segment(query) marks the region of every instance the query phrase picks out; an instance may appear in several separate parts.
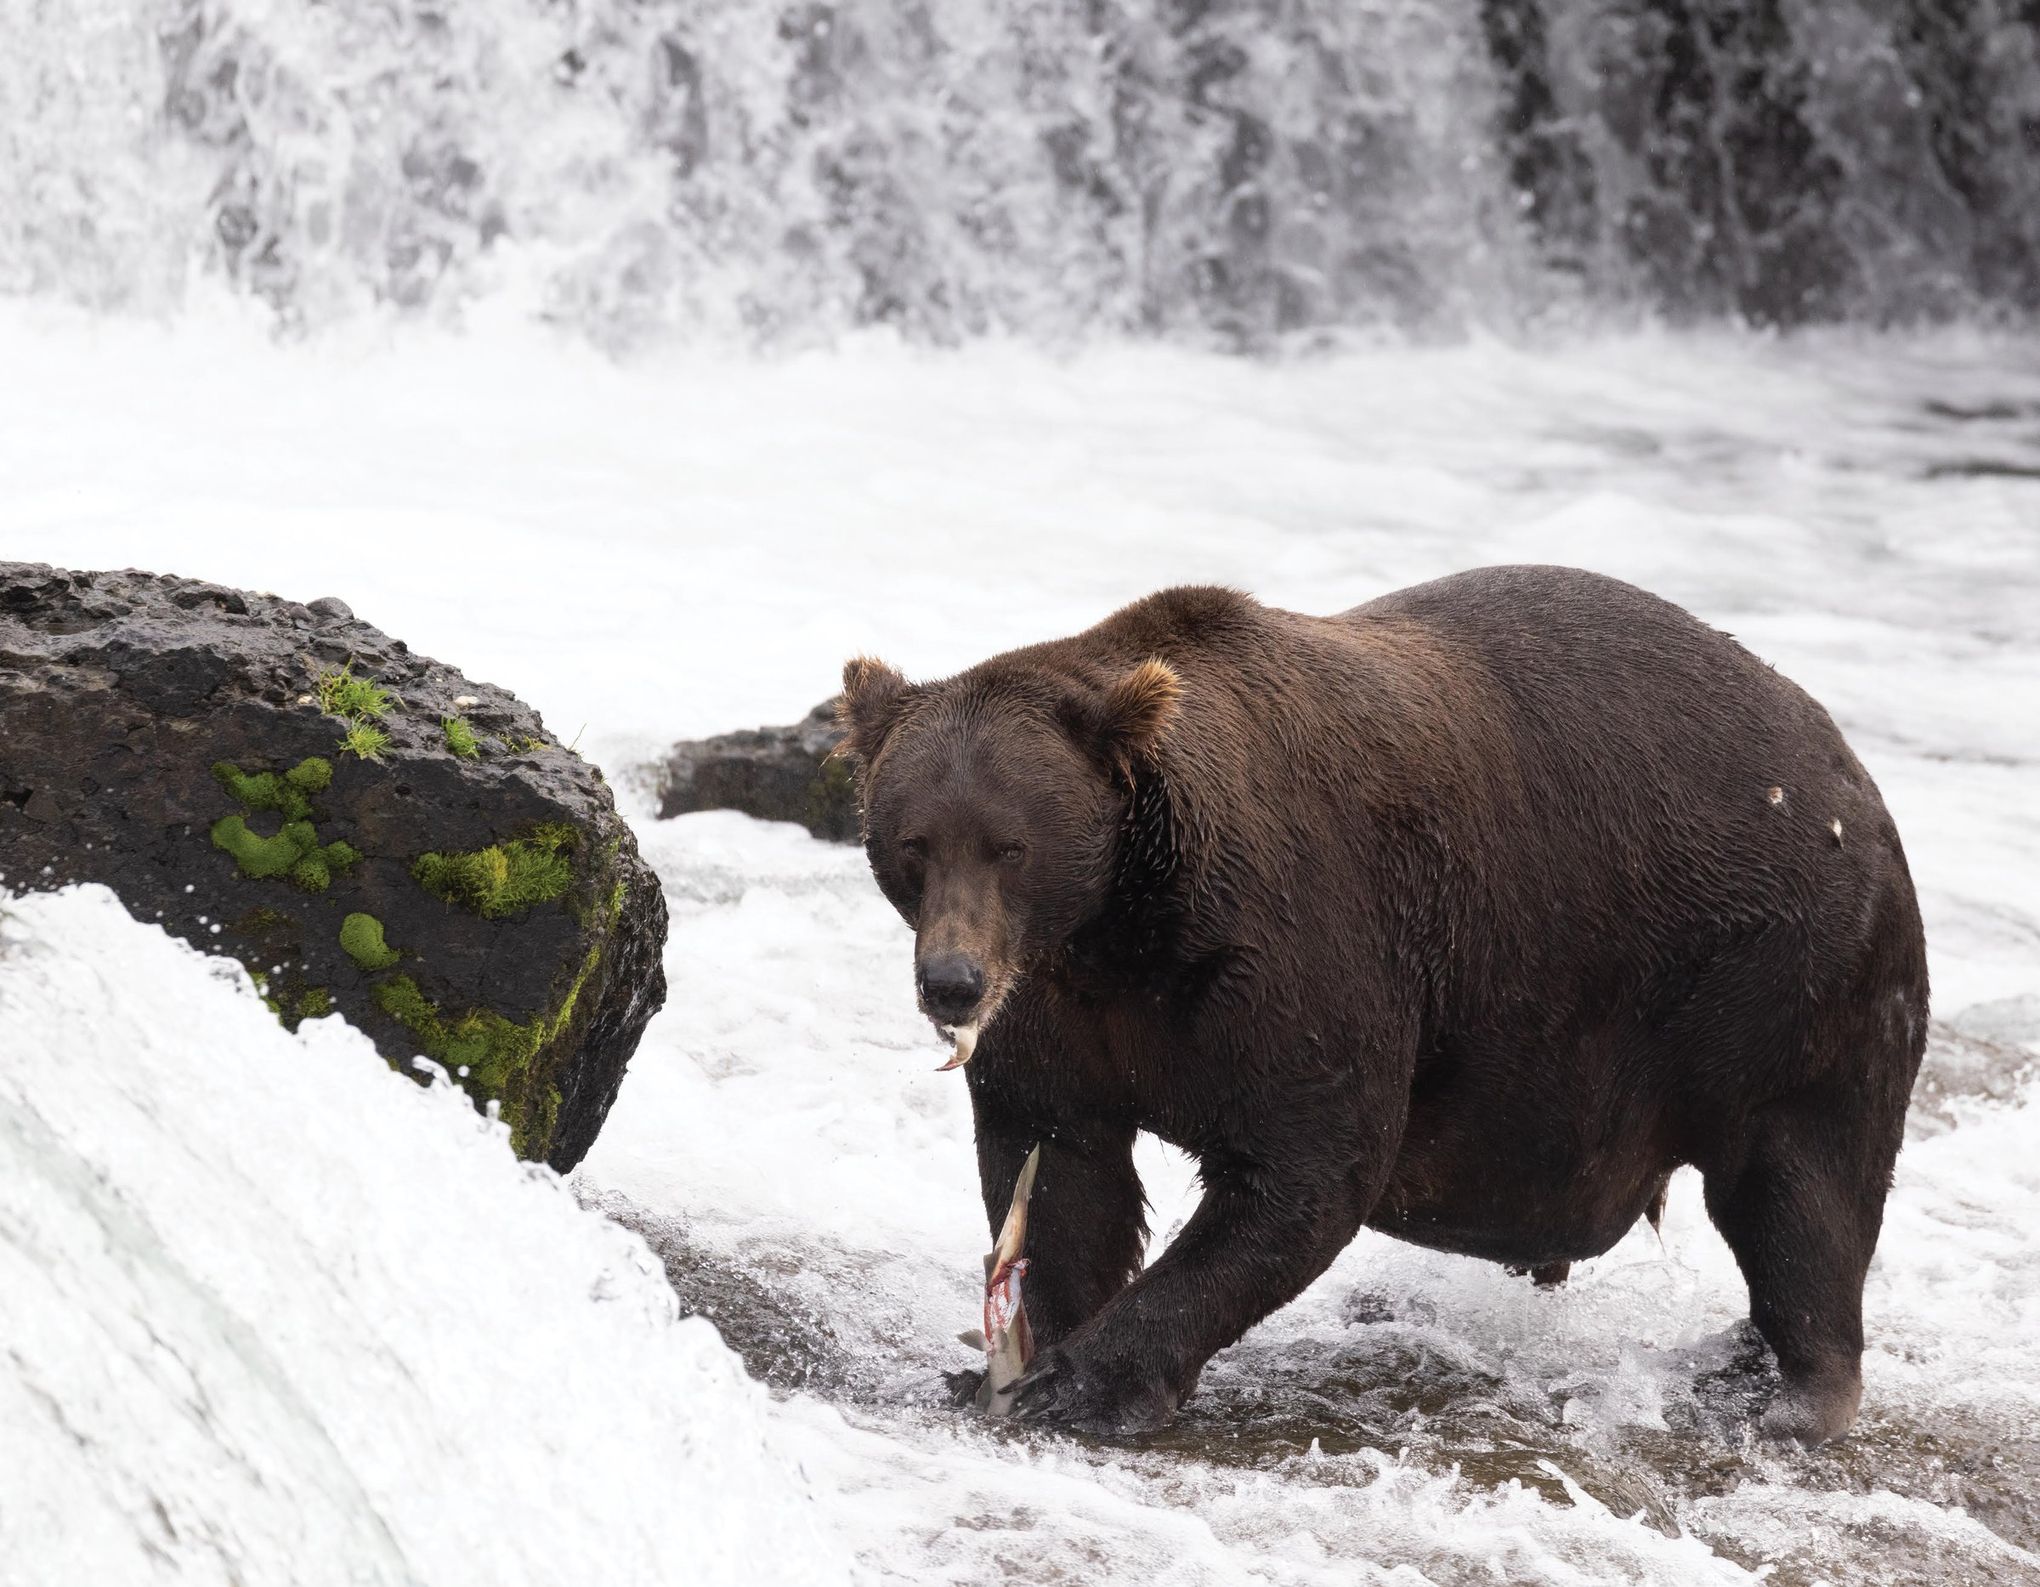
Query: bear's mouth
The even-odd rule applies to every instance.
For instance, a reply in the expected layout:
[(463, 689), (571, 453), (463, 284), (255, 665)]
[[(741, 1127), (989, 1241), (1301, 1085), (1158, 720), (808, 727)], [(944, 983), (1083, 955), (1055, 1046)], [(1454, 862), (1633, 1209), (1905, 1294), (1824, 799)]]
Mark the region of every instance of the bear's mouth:
[(961, 1021), (932, 1020), (936, 1030), (954, 1045), (949, 1060), (938, 1066), (937, 1073), (961, 1068), (970, 1062), (978, 1047), (984, 1030), (998, 1015), (1018, 979), (1016, 971), (1009, 966), (993, 970), (990, 984), (969, 1019)]

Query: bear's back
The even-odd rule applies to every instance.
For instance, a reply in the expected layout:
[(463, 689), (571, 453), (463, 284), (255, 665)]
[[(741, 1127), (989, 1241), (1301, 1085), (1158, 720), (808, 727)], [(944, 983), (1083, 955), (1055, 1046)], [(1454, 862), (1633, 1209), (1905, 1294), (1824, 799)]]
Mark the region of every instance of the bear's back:
[(1613, 578), (1563, 567), (1505, 566), (1472, 570), (1391, 594), (1330, 619), (1372, 647), (1420, 644), (1452, 656), (1466, 699), (1503, 720), (1522, 800), (1511, 833), (1526, 859), (1541, 854), (1535, 885), (1545, 896), (1641, 929), (1648, 919), (1676, 935), (1702, 921), (1823, 917), (1851, 938), (1864, 929), (1874, 900), (1896, 883), (1910, 908), (1911, 891), (1899, 838), (1875, 786), (1822, 706), (1735, 641), (1667, 601)]
[(1513, 720), (1518, 751), (1533, 761), (1596, 766), (1612, 778), (1742, 807), (1779, 786), (1840, 794), (1837, 783), (1869, 782), (1825, 709), (1725, 634), (1668, 601), (1611, 577), (1563, 566), (1511, 565), (1476, 569), (1398, 591), (1338, 615), (1333, 621), (1370, 636), (1413, 627), (1457, 657), (1472, 687), (1494, 690)]

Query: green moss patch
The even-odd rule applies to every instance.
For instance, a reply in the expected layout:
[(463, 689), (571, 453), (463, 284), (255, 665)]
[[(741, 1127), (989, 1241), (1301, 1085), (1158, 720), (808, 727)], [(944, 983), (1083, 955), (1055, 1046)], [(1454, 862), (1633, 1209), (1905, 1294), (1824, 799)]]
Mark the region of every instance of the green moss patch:
[(374, 994), (380, 1007), (412, 1032), (426, 1056), (460, 1071), (471, 1088), (489, 1096), (500, 1096), (508, 1080), (534, 1057), (543, 1040), (544, 1020), (521, 1025), (492, 1010), (475, 1008), (448, 1020), (409, 975), (398, 975), (378, 985)]
[[(461, 1005), (472, 990), (435, 988), (450, 999), (442, 1009), (415, 979), (429, 955), (408, 955), (388, 940), (383, 922), (367, 912), (347, 913), (338, 930), (338, 947), (364, 976), (359, 992), (341, 992), (341, 1001), (356, 1013), (363, 995), (408, 1034), (412, 1047), (448, 1070), (479, 1107), (493, 1102), (518, 1156), (541, 1160), (551, 1151), (563, 1103), (561, 1080), (575, 1060), (569, 1032), (600, 968), (608, 932), (622, 907), (626, 885), (616, 872), (621, 838), (601, 843), (573, 824), (538, 824), (471, 852), (429, 851), (412, 862), (415, 882), (435, 897), (490, 921), (504, 920), (549, 903), (567, 908), (584, 933), (579, 953), (535, 972), (547, 978), (546, 1006), (536, 1015)], [(315, 756), (286, 771), (246, 771), (225, 761), (214, 767), (214, 777), (239, 808), (213, 824), (211, 838), (252, 879), (285, 879), (316, 893), (364, 857), (348, 843), (321, 843), (317, 802), (335, 780), (334, 762)], [(334, 1012), (337, 1003), (328, 987), (307, 984), (313, 973), (332, 983), (330, 924), (310, 932), (271, 910), (255, 909), (237, 924), (238, 954), (251, 969), (261, 966), (260, 994), (288, 1029)], [(373, 760), (391, 743), (374, 719), (397, 705), (384, 690), (344, 672), (321, 679), (319, 701), (346, 721), (345, 751)], [(465, 717), (440, 719), (449, 752), (461, 758), (480, 758), (481, 744)]]
[(264, 839), (248, 829), (243, 817), (237, 814), (220, 819), (210, 831), (213, 843), (233, 856), (243, 873), (253, 878), (262, 879), (285, 874), (301, 856), (301, 850), (295, 842), (281, 835)]
[(283, 1010), (281, 1003), (271, 994), (268, 974), (260, 970), (250, 969), (249, 973), (254, 988), (264, 1004), (274, 1015), (282, 1016)]
[(401, 960), (401, 954), (387, 945), (382, 924), (376, 917), (363, 913), (350, 913), (343, 921), (339, 934), (340, 946), (357, 965), (366, 971), (375, 972), (391, 968)]
[[(321, 845), (312, 819), (311, 797), (331, 784), (332, 764), (321, 757), (310, 757), (286, 772), (247, 773), (225, 761), (212, 767), (214, 778), (245, 808), (216, 822), (209, 832), (214, 845), (232, 855), (243, 874), (254, 879), (286, 877), (307, 892), (325, 891), (334, 875), (357, 863), (361, 855), (344, 841)], [(260, 835), (248, 825), (248, 815), (272, 811), (285, 817), (280, 830), (273, 836)]]
[(212, 773), (234, 800), (250, 812), (277, 811), (288, 821), (303, 821), (311, 815), (311, 796), (324, 791), (332, 779), (331, 763), (320, 757), (309, 757), (285, 773), (267, 772), (248, 774), (226, 761), (213, 764)]
[(555, 1081), (562, 1045), (582, 995), (601, 962), (603, 936), (615, 921), (627, 888), (620, 877), (594, 910), (591, 926), (596, 936), (552, 1010), (522, 1024), (489, 1009), (471, 1009), (451, 1017), (430, 999), (411, 976), (397, 973), (380, 979), (372, 992), (379, 1007), (411, 1034), (421, 1052), (448, 1069), (477, 1102), (498, 1101), (500, 1118), (509, 1127), (513, 1151), (527, 1159), (543, 1158), (551, 1148), (563, 1096)]
[(563, 824), (540, 825), (527, 836), (468, 853), (424, 853), (415, 864), (412, 873), (421, 886), (439, 898), (491, 919), (507, 917), (540, 903), (556, 900), (567, 892), (573, 881), (572, 852), (579, 838), (574, 828)]
[(334, 875), (359, 861), (360, 853), (344, 842), (320, 846), (310, 822), (289, 822), (275, 837), (263, 837), (249, 829), (243, 816), (236, 814), (222, 818), (211, 829), (212, 843), (232, 855), (244, 875), (257, 880), (285, 876), (306, 892), (324, 892)]
[(479, 1099), (499, 1099), (501, 1119), (510, 1127), (512, 1149), (521, 1157), (537, 1156), (549, 1144), (561, 1099), (557, 1088), (535, 1074), (535, 1059), (566, 1030), (584, 986), (600, 961), (600, 944), (591, 947), (557, 1008), (523, 1025), (492, 1010), (472, 1009), (448, 1019), (409, 975), (394, 975), (374, 987), (377, 1006), (408, 1029), (426, 1056), (454, 1071), (462, 1086)]

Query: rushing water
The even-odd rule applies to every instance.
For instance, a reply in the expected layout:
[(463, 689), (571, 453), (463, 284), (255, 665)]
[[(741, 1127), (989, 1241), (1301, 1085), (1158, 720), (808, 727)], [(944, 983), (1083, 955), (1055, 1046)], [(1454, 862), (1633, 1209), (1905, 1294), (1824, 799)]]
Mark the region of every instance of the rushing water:
[[(905, 937), (852, 852), (720, 814), (638, 826), (674, 906), (670, 1007), (653, 1026), (576, 1194), (648, 1238), (675, 1290), (774, 1392), (768, 1406), (700, 1327), (672, 1336), (642, 1248), (543, 1193), (445, 1107), (379, 1140), (387, 1077), (344, 1031), (285, 1038), (251, 999), (94, 902), (20, 905), (0, 983), (38, 1059), (0, 1071), (0, 1261), (37, 1306), (1, 1310), (0, 1581), (90, 1560), (100, 1580), (174, 1561), (197, 1579), (321, 1580), (341, 1538), (389, 1542), (364, 1580), (679, 1579), (1157, 1582), (2040, 1584), (2040, 749), (2040, 360), (2011, 324), (2040, 306), (2040, 0), (442, 0), (0, 0), (0, 294), (0, 452), (0, 556), (155, 568), (348, 603), (395, 634), (524, 693), (624, 784), (665, 740), (802, 713), (862, 649), (930, 674), (1079, 625), (1159, 583), (1212, 579), (1316, 611), (1480, 561), (1565, 560), (1636, 579), (1730, 629), (1827, 703), (1888, 796), (1918, 877), (1933, 961), (1936, 1021), (1871, 1289), (1864, 1422), (1834, 1449), (1785, 1455), (1747, 1437), (1772, 1373), (1690, 1175), (1675, 1180), (1668, 1216), (1546, 1294), (1489, 1266), (1364, 1236), (1312, 1290), (1216, 1359), (1175, 1427), (1134, 1444), (973, 1423), (940, 1403), (983, 1249), (965, 1103), (911, 1004)], [(141, 1211), (187, 1273), (172, 1317), (82, 1230), (110, 1203)], [(1158, 1241), (1195, 1203), (1183, 1160), (1143, 1148)], [(1719, 319), (1841, 325), (1776, 341), (1707, 327)], [(1913, 318), (1967, 322), (1922, 338), (1865, 329)], [(1307, 357), (1239, 361), (1209, 350), (1281, 344)], [(419, 1244), (420, 1186), (449, 1209)], [(187, 1378), (246, 1420), (216, 1426)], [(732, 357), (754, 342), (832, 350)]]
[[(582, 1299), (614, 1229), (530, 1242), (531, 1198), (469, 1132), (457, 1176), (413, 1126), (369, 1146), (380, 1090), (351, 1082), (336, 1113), (246, 989), (173, 965), (96, 914), (29, 918), (47, 953), (0, 966), (37, 1060), (0, 1059), (48, 1146), (0, 1172), (31, 1216), (75, 1220), (78, 1183), (105, 1181), (177, 1251), (210, 1250), (215, 1202), (235, 1208), (231, 1261), (194, 1270), (216, 1328), (177, 1326), (176, 1349), (200, 1381), (251, 1394), (243, 1361), (283, 1339), (288, 1442), (219, 1442), (146, 1372), (115, 1402), (44, 1303), (0, 1313), (34, 1386), (0, 1451), (39, 1472), (37, 1492), (102, 1492), (109, 1559), (130, 1535), (164, 1547), (145, 1495), (229, 1541), (202, 1577), (286, 1580), (291, 1518), (247, 1471), (289, 1470), (341, 1536), (384, 1527), (442, 1583), (546, 1578), (561, 1560), (631, 1560), (608, 1580), (682, 1579), (692, 1566), (689, 1515), (714, 1510), (725, 1564), (740, 1574), (747, 1528), (781, 1545), (770, 1471), (799, 1469), (815, 1559), (897, 1581), (1723, 1583), (1847, 1584), (2040, 1583), (2040, 1093), (2040, 850), (2033, 723), (2040, 718), (2040, 390), (2028, 344), (1977, 337), (1651, 335), (1530, 350), (1481, 341), (1279, 362), (1122, 345), (1062, 361), (1006, 344), (935, 354), (876, 339), (801, 357), (612, 361), (534, 333), (283, 346), (219, 321), (30, 330), (0, 314), (0, 553), (88, 566), (146, 565), (350, 605), (419, 648), (515, 686), (623, 785), (670, 738), (800, 714), (861, 649), (927, 675), (1079, 625), (1159, 583), (1212, 579), (1316, 611), (1481, 561), (1572, 561), (1644, 582), (1728, 629), (1827, 703), (1888, 798), (1918, 880), (1935, 978), (1931, 1048), (1869, 1290), (1864, 1421), (1832, 1450), (1781, 1454), (1748, 1438), (1772, 1368), (1744, 1331), (1745, 1291), (1688, 1174), (1675, 1179), (1661, 1240), (1645, 1227), (1550, 1294), (1491, 1266), (1364, 1235), (1310, 1291), (1215, 1360), (1175, 1428), (1130, 1444), (983, 1425), (941, 1403), (937, 1375), (964, 1364), (984, 1241), (964, 1092), (911, 1001), (909, 940), (853, 851), (723, 812), (635, 825), (673, 903), (669, 1006), (653, 1024), (576, 1192), (650, 1238), (685, 1309), (706, 1315), (776, 1399), (745, 1402), (695, 1339), (619, 1345)], [(105, 1328), (146, 1342), (149, 1306), (94, 1247), (30, 1240), (21, 1281), (115, 1309)], [(63, 1508), (12, 1509), (0, 1484), (0, 1560), (54, 1561)], [(536, 1491), (546, 1533), (502, 1572), (467, 1544)], [(1186, 1164), (1156, 1147), (1140, 1157), (1160, 1241), (1195, 1201)], [(718, 1466), (718, 1439), (768, 1413), (776, 1467)], [(450, 1247), (528, 1323), (476, 1317)], [(427, 1248), (407, 1231), (425, 1184), (458, 1201)], [(326, 1032), (311, 1057), (376, 1068), (366, 1047)], [(160, 1425), (200, 1453), (152, 1466), (145, 1429)], [(234, 1076), (263, 1077), (260, 1127), (241, 1127)], [(413, 1363), (403, 1380), (353, 1376), (360, 1359)], [(270, 1149), (281, 1116), (301, 1118), (302, 1147)], [(506, 1400), (475, 1364), (520, 1377)]]
[(622, 348), (664, 332), (807, 341), (870, 322), (945, 341), (993, 329), (1053, 338), (1126, 330), (1253, 346), (1307, 328), (1389, 326), (1420, 333), (1484, 323), (1729, 314), (1767, 323), (2031, 312), (2040, 299), (2040, 7), (2032, 0), (804, 0), (0, 0), (0, 289), (153, 309), (181, 302), (193, 280), (222, 280), (271, 304), (286, 325), (318, 325), (373, 304), (444, 315), (508, 284), (538, 312)]
[[(2040, 1389), (2030, 1219), (2040, 1214), (2034, 1084), (2040, 1083), (2040, 995), (1975, 1006), (1935, 1025), (1884, 1246), (1871, 1284), (1873, 1386), (1859, 1428), (1817, 1453), (1782, 1452), (1754, 1442), (1750, 1425), (1777, 1384), (1767, 1349), (1742, 1320), (1742, 1286), (1688, 1175), (1677, 1180), (1661, 1233), (1641, 1228), (1560, 1292), (1541, 1292), (1495, 1267), (1364, 1238), (1306, 1294), (1208, 1367), (1174, 1425), (1128, 1443), (996, 1425), (981, 1432), (942, 1403), (939, 1374), (966, 1363), (930, 1316), (969, 1316), (969, 1276), (898, 1242), (892, 1209), (856, 1206), (875, 1180), (919, 1177), (915, 1114), (942, 1081), (888, 1066), (832, 1067), (830, 1084), (865, 1085), (884, 1075), (904, 1111), (874, 1155), (857, 1152), (860, 1108), (831, 1106), (825, 1134), (841, 1155), (786, 1170), (792, 1192), (775, 1217), (698, 1206), (691, 1215), (599, 1187), (640, 1152), (686, 1176), (673, 1147), (636, 1140), (647, 1118), (622, 1123), (632, 1144), (582, 1176), (590, 1205), (639, 1230), (663, 1259), (683, 1309), (714, 1321), (752, 1373), (790, 1395), (840, 1406), (861, 1423), (911, 1446), (1025, 1464), (1072, 1461), (1096, 1480), (1135, 1479), (1152, 1502), (1198, 1513), (1222, 1495), (1253, 1494), (1219, 1530), (1238, 1575), (1211, 1579), (1313, 1580), (1284, 1561), (1299, 1536), (1336, 1564), (1402, 1565), (1435, 1582), (1743, 1579), (1673, 1556), (1628, 1556), (1626, 1527), (1706, 1546), (1709, 1557), (1796, 1587), (2040, 1581)], [(702, 817), (660, 835), (656, 857), (683, 923), (675, 960), (721, 976), (759, 954), (818, 963), (811, 996), (847, 1029), (892, 1024), (880, 1000), (853, 990), (876, 981), (888, 932), (852, 861), (779, 841), (772, 862), (733, 821)], [(820, 1056), (797, 1034), (772, 1039), (728, 998), (696, 1011), (684, 1043), (699, 1069), (684, 1094), (729, 1130), (733, 1115), (769, 1105), (812, 1118), (797, 1074)], [(1073, 1538), (1049, 1516), (1029, 1513), (1023, 1482), (986, 1510), (987, 1543), (959, 1579), (1070, 1568)], [(1498, 1550), (1463, 1508), (1485, 1496), (1530, 1496), (1586, 1520), (1589, 1536)], [(1195, 1200), (1181, 1163), (1150, 1150), (1144, 1165), (1160, 1239)], [(1412, 1482), (1451, 1472), (1455, 1522), (1432, 1529), (1415, 1497), (1380, 1492), (1404, 1472)], [(852, 1197), (799, 1230), (800, 1197)], [(758, 856), (749, 882), (732, 882), (731, 850)]]

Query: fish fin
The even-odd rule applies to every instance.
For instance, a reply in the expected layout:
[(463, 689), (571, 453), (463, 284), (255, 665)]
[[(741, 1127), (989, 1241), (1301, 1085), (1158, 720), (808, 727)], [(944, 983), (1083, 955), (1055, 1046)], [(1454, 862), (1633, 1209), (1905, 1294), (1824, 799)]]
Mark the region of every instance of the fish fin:
[(1030, 1152), (1017, 1176), (1006, 1217), (996, 1238), (993, 1251), (987, 1258), (987, 1281), (1002, 1267), (1017, 1259), (1024, 1252), (1028, 1214), (1028, 1209), (1039, 1164), (1041, 1147), (1038, 1143)]
[(984, 1334), (979, 1329), (967, 1329), (957, 1335), (958, 1342), (979, 1353), (984, 1353), (989, 1348)]
[(1015, 1185), (1014, 1200), (1024, 1207), (1030, 1198), (1039, 1165), (1041, 1146), (1036, 1142), (1025, 1160)]

